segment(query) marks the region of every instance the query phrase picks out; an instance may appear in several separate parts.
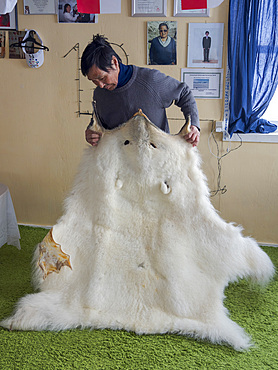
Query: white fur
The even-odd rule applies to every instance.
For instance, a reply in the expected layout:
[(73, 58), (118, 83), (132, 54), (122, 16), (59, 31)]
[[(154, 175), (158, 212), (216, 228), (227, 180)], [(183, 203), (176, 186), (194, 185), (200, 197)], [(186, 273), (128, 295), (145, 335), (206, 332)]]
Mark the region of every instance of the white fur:
[(244, 330), (231, 320), (223, 304), (224, 290), (230, 281), (249, 276), (260, 283), (266, 283), (275, 271), (270, 260), (253, 239), (242, 236), (241, 229), (222, 220), (210, 203), (206, 180), (200, 168), (200, 160), (197, 150), (185, 142), (181, 135), (171, 136), (159, 130), (139, 115), (118, 129), (105, 133), (98, 146), (86, 149), (71, 193), (66, 201), (64, 215), (53, 228), (53, 238), (70, 257), (72, 270), (64, 266), (58, 274), (52, 273), (43, 281), (41, 272), (37, 265), (38, 251), (34, 254), (35, 268), (35, 282), (41, 292), (28, 295), (20, 300), (13, 316), (1, 322), (4, 327), (23, 330), (57, 330), (81, 327), (122, 329), (131, 330), (137, 333), (162, 333), (171, 332), (189, 335), (217, 343), (228, 343), (238, 351), (250, 347), (250, 341)]

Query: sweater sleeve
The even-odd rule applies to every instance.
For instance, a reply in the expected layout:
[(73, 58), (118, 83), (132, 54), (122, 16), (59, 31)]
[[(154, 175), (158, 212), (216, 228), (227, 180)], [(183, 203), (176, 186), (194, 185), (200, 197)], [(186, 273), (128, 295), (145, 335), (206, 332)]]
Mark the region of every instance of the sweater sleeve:
[(186, 83), (181, 84), (184, 85), (180, 93), (179, 97), (175, 101), (175, 105), (176, 105), (181, 108), (181, 110), (186, 120), (189, 115), (191, 118), (191, 124), (195, 126), (200, 130), (199, 116), (196, 102), (192, 92)]

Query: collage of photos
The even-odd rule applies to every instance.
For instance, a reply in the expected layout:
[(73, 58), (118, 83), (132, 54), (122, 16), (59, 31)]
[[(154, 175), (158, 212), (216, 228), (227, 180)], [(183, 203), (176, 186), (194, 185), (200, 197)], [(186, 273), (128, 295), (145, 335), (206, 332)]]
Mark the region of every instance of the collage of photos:
[[(224, 23), (188, 23), (188, 30), (187, 61), (187, 68), (181, 68), (181, 81), (187, 83), (196, 99), (222, 99), (222, 93), (223, 72), (222, 65), (223, 39), (224, 27)], [(177, 21), (151, 21), (147, 22), (147, 65), (177, 65)]]
[[(187, 41), (182, 49), (186, 55), (186, 68), (181, 68), (181, 81), (188, 84), (196, 99), (222, 99), (222, 86), (223, 76), (222, 61), (223, 45), (224, 23), (202, 23), (188, 23)], [(142, 0), (132, 0), (131, 17), (148, 17), (153, 19), (146, 22), (147, 30), (147, 47), (146, 64), (150, 66), (159, 65), (177, 66), (177, 45), (178, 21), (167, 21), (167, 0), (156, 0), (149, 2)], [(23, 0), (23, 9), (26, 16), (34, 14), (57, 14), (57, 22), (61, 24), (73, 24), (98, 23), (98, 14), (90, 14), (78, 12), (78, 0)], [(5, 58), (5, 47), (8, 41), (10, 45), (22, 42), (25, 31), (17, 31), (17, 6), (10, 14), (0, 14), (0, 58)], [(173, 17), (187, 17), (198, 16), (209, 17), (209, 9), (187, 10), (182, 10), (181, 0), (174, 0)], [(101, 4), (101, 13), (119, 13), (121, 8), (121, 0), (103, 0)], [(21, 59), (25, 57), (21, 47), (10, 47), (8, 54), (11, 59)], [(179, 40), (185, 40), (184, 36), (179, 34)], [(9, 30), (8, 37), (4, 30)]]
[[(67, 23), (98, 23), (98, 14), (86, 14), (78, 12), (76, 0), (46, 0), (42, 1), (38, 0), (23, 0), (24, 15), (45, 14), (57, 14), (58, 23), (64, 24)], [(23, 59), (26, 57), (23, 47), (19, 47), (26, 35), (26, 31), (18, 31), (18, 8), (17, 4), (10, 13), (0, 14), (0, 58), (6, 58), (6, 50), (7, 42), (9, 42), (8, 57), (11, 59)], [(118, 2), (117, 4), (117, 12), (118, 10)], [(28, 55), (28, 51), (26, 47), (26, 51)]]

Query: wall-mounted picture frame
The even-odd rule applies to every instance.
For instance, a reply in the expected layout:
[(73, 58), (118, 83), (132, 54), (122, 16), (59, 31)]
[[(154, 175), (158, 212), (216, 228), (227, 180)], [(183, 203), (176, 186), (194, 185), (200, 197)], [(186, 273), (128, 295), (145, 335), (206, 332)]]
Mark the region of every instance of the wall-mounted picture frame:
[(5, 54), (6, 38), (6, 32), (4, 31), (0, 31), (0, 58), (5, 58)]
[(166, 17), (167, 15), (167, 0), (132, 0), (132, 16), (139, 17)]
[(42, 1), (32, 0), (23, 0), (24, 12), (25, 15), (30, 15), (37, 14), (35, 15), (42, 14), (56, 14), (56, 4), (57, 6), (56, 0), (46, 0)]
[(223, 85), (223, 69), (212, 69), (208, 70), (200, 69), (193, 69), (185, 68), (181, 70), (181, 81), (186, 83), (189, 87), (194, 95), (195, 99), (222, 99)]
[(176, 21), (163, 21), (153, 21), (147, 22), (147, 65), (177, 65), (177, 23)]
[(186, 17), (209, 17), (209, 8), (205, 9), (184, 10), (182, 10), (181, 4), (181, 0), (174, 0), (174, 7), (173, 16)]
[(187, 67), (204, 68), (222, 68), (223, 41), (224, 23), (189, 23), (188, 40)]
[(94, 23), (98, 23), (98, 15), (96, 14), (90, 14), (80, 13), (78, 12), (76, 0), (58, 0), (58, 23), (67, 24), (75, 24)]
[(0, 14), (0, 30), (17, 30), (18, 28), (17, 8), (17, 5), (16, 5), (11, 13), (4, 14)]
[(26, 33), (25, 31), (17, 31), (13, 30), (8, 32), (9, 42), (9, 58), (12, 59), (25, 59), (25, 54), (23, 51), (22, 47), (12, 46), (11, 47), (12, 44), (22, 42)]

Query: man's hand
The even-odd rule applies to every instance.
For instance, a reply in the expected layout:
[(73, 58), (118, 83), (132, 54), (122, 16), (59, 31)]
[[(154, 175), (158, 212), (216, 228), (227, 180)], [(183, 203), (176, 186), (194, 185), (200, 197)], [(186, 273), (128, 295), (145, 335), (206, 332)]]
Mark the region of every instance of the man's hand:
[(198, 145), (200, 136), (200, 133), (197, 127), (192, 125), (190, 128), (190, 132), (184, 136), (184, 139), (194, 147)]
[(100, 132), (97, 132), (90, 129), (86, 129), (85, 134), (86, 141), (93, 146), (97, 146), (100, 139), (102, 135)]

